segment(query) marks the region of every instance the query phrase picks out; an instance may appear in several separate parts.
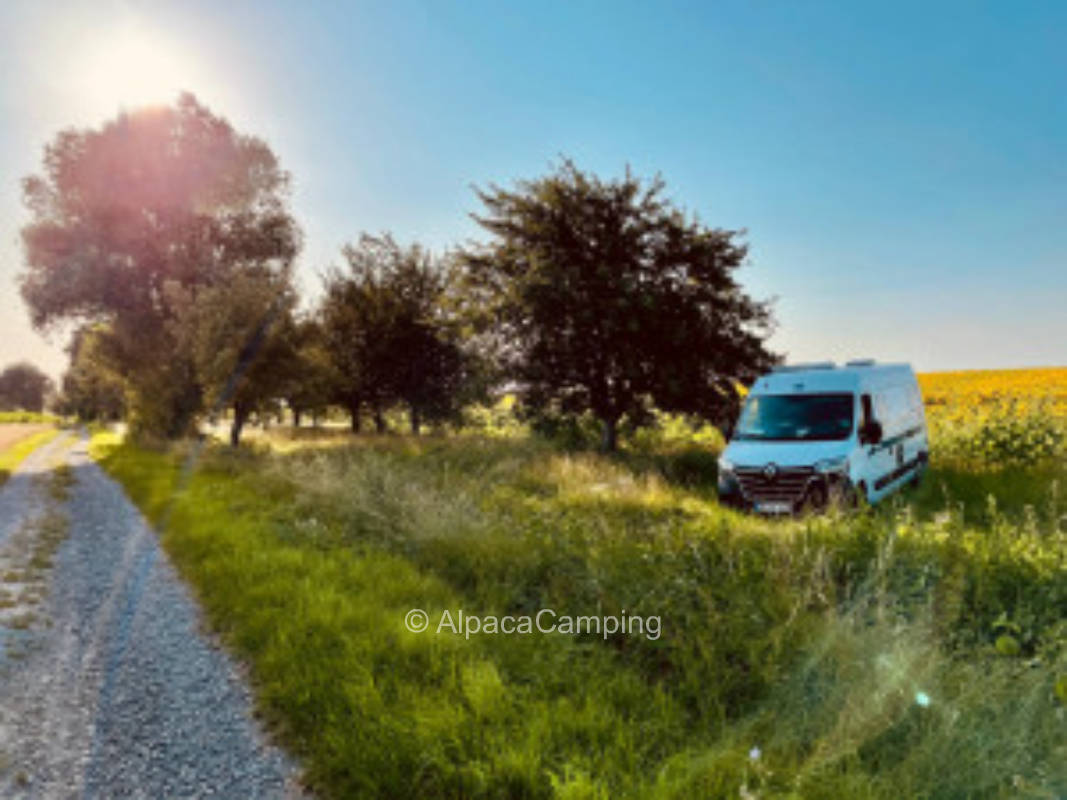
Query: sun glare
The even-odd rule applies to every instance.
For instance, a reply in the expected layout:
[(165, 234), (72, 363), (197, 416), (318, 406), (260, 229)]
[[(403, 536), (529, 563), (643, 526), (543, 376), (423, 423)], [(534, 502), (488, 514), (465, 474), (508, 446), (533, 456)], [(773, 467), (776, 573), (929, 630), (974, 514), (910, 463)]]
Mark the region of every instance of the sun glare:
[(190, 65), (167, 43), (140, 31), (128, 29), (120, 32), (112, 38), (94, 42), (82, 63), (78, 80), (84, 98), (101, 113), (107, 114), (144, 105), (172, 102), (180, 91), (193, 88)]

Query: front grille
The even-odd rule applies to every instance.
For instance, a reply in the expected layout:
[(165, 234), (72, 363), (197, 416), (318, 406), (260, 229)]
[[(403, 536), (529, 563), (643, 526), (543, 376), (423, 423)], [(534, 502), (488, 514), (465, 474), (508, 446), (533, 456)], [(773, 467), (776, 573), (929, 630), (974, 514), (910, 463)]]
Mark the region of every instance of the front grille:
[(777, 472), (773, 479), (768, 479), (762, 467), (737, 467), (736, 474), (743, 494), (749, 502), (782, 502), (795, 503), (800, 500), (815, 471), (810, 467), (778, 467)]

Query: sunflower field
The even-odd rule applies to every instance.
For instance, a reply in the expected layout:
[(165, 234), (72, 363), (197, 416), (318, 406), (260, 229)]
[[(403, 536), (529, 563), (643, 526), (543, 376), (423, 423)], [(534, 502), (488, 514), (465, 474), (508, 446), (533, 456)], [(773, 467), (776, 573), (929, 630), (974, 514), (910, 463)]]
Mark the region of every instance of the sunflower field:
[(925, 403), (934, 456), (942, 463), (963, 466), (973, 469), (997, 469), (1038, 465), (1062, 460), (1067, 452), (1067, 368), (1044, 368), (1040, 369), (988, 370), (929, 373), (918, 376)]

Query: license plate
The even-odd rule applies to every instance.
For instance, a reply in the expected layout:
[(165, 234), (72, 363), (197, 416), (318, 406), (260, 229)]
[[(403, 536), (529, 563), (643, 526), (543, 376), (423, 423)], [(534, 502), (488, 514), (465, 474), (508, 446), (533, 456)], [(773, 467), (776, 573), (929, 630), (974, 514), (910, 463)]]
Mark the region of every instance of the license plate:
[(758, 513), (771, 514), (789, 514), (792, 510), (792, 505), (787, 502), (760, 502), (755, 504), (755, 509)]

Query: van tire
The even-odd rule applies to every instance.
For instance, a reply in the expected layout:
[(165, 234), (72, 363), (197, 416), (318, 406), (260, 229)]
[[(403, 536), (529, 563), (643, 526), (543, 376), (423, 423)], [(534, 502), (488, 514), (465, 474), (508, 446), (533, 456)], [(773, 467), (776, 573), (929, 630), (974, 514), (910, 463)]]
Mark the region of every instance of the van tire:
[(826, 508), (834, 508), (842, 512), (849, 513), (853, 512), (859, 508), (861, 504), (860, 496), (863, 491), (862, 485), (858, 486), (854, 485), (848, 480), (844, 480), (831, 485), (826, 496)]
[(812, 484), (805, 493), (799, 505), (798, 510), (800, 514), (809, 514), (824, 512), (831, 503), (831, 494), (825, 485)]

